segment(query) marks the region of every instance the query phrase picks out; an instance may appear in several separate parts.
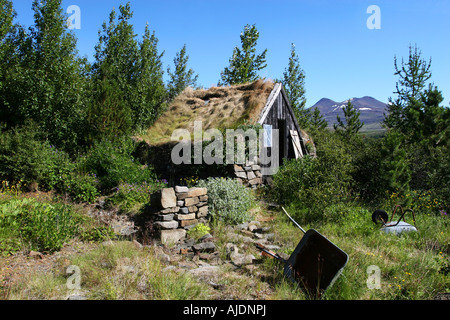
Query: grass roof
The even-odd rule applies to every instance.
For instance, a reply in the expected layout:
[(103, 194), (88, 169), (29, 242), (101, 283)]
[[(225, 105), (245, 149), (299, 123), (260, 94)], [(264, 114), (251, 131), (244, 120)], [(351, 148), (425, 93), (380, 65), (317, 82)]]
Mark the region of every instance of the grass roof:
[(202, 121), (202, 129), (205, 130), (212, 128), (220, 129), (235, 128), (242, 124), (256, 124), (270, 94), (274, 87), (274, 83), (270, 80), (266, 81), (262, 79), (251, 83), (222, 87), (213, 87), (209, 89), (194, 90), (188, 87), (178, 96), (171, 102), (166, 111), (147, 131), (141, 138), (145, 139), (150, 145), (158, 145), (170, 142), (172, 133), (175, 129), (188, 129), (193, 135), (194, 121)]

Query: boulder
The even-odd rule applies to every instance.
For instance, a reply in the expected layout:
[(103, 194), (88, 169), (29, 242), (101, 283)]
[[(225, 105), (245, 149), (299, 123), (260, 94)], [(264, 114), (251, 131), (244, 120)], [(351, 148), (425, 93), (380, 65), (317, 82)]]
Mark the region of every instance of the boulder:
[(186, 237), (186, 230), (182, 229), (172, 229), (170, 230), (161, 230), (161, 243), (166, 244), (174, 244), (178, 242)]

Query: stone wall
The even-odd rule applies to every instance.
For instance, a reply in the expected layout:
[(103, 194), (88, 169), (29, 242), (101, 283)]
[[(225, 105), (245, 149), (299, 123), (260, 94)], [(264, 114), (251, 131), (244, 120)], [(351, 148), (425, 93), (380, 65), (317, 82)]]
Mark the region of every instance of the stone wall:
[(261, 171), (261, 167), (258, 165), (247, 162), (245, 166), (239, 165), (233, 165), (234, 173), (235, 177), (245, 186), (255, 188), (263, 184), (263, 181)]
[(155, 225), (159, 232), (161, 242), (165, 244), (171, 243), (175, 243), (185, 238), (187, 231), (199, 223), (203, 223), (207, 222), (208, 210), (208, 197), (206, 188), (190, 188), (182, 186), (175, 186), (175, 188), (163, 188), (158, 194), (161, 209), (155, 214)]

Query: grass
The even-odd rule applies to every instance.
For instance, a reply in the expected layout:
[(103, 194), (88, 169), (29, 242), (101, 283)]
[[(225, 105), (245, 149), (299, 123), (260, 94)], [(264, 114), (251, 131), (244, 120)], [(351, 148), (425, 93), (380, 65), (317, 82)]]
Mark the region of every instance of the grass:
[[(34, 299), (64, 299), (77, 292), (67, 287), (70, 274), (66, 273), (68, 265), (78, 265), (81, 275), (81, 294), (92, 300), (208, 300), (219, 299), (304, 300), (311, 299), (283, 275), (283, 263), (261, 255), (252, 243), (231, 239), (230, 234), (232, 229), (221, 221), (210, 225), (221, 260), (226, 260), (226, 244), (233, 241), (238, 247), (240, 253), (250, 253), (257, 257), (256, 264), (246, 267), (235, 268), (227, 264), (222, 265), (215, 281), (220, 290), (211, 286), (209, 282), (196, 279), (188, 273), (166, 269), (167, 265), (158, 259), (152, 247), (137, 248), (129, 241), (114, 241), (114, 246), (97, 242), (94, 249), (57, 260), (48, 272), (27, 273), (13, 286), (2, 286), (4, 268), (0, 267), (0, 297), (17, 300)], [(331, 210), (337, 216), (311, 225), (303, 222), (301, 216), (288, 207), (288, 211), (305, 230), (314, 228), (348, 254), (349, 260), (341, 275), (321, 298), (327, 300), (431, 300), (438, 294), (450, 291), (449, 263), (450, 247), (450, 230), (448, 217), (429, 214), (425, 211), (416, 212), (417, 233), (410, 233), (397, 236), (380, 232), (380, 227), (371, 222), (371, 211), (350, 202), (345, 210), (340, 206)], [(273, 242), (282, 248), (276, 251), (289, 256), (302, 238), (302, 232), (290, 222), (281, 210), (269, 210), (261, 202), (251, 209), (252, 219), (262, 221), (262, 226), (270, 226), (275, 234)], [(379, 289), (369, 289), (367, 282), (369, 278), (368, 270), (374, 266), (380, 269)], [(345, 215), (340, 216), (340, 209)]]
[[(88, 299), (97, 300), (190, 300), (206, 298), (208, 289), (204, 284), (194, 282), (187, 274), (178, 274), (169, 270), (164, 270), (164, 265), (160, 263), (151, 250), (136, 249), (130, 241), (124, 241), (106, 245), (101, 245), (90, 252), (77, 255), (68, 260), (63, 259), (50, 273), (33, 274), (23, 279), (18, 286), (13, 287), (9, 293), (8, 299), (16, 300), (35, 299), (55, 299), (60, 300), (65, 299), (69, 296), (76, 293), (86, 295)], [(75, 265), (79, 267), (81, 279), (80, 287), (82, 291), (78, 291), (67, 286), (70, 275), (66, 274), (68, 265)]]
[(226, 87), (215, 87), (205, 90), (198, 90), (194, 91), (188, 88), (175, 98), (166, 111), (146, 132), (142, 133), (140, 137), (153, 145), (158, 145), (170, 142), (172, 133), (177, 129), (188, 129), (193, 136), (194, 130), (194, 121), (202, 121), (202, 129), (205, 130), (212, 128), (216, 129), (235, 128), (239, 125), (248, 122), (250, 125), (256, 123), (268, 97), (272, 90), (274, 85), (271, 81), (259, 80), (249, 84), (237, 85)]

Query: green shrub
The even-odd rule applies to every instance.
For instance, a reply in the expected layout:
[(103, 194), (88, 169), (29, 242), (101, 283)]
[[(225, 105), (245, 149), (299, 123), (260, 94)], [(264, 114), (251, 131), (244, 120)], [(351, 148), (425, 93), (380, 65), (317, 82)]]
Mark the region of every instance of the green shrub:
[(80, 171), (88, 172), (95, 174), (99, 184), (100, 191), (112, 192), (120, 183), (128, 182), (126, 183), (138, 184), (155, 179), (155, 176), (150, 168), (142, 166), (133, 156), (136, 146), (132, 139), (128, 137), (119, 138), (115, 141), (107, 140), (103, 140), (99, 142), (84, 156), (79, 159)]
[(26, 125), (3, 132), (0, 136), (0, 179), (9, 181), (15, 183), (22, 180), (23, 185), (29, 185), (36, 182), (43, 190), (50, 190), (61, 186), (66, 175), (73, 170), (73, 165), (66, 153), (58, 150), (51, 145), (47, 140), (41, 140), (40, 134), (35, 126), (28, 122)]
[(213, 218), (223, 221), (228, 224), (238, 224), (249, 220), (251, 218), (249, 211), (254, 201), (252, 191), (240, 184), (237, 180), (228, 178), (207, 178), (209, 179), (199, 181), (197, 186), (208, 188), (208, 193), (209, 209)]
[(148, 204), (150, 201), (150, 195), (156, 191), (161, 189), (167, 187), (167, 182), (164, 180), (156, 180), (152, 182), (143, 182), (139, 184), (121, 183), (119, 185), (116, 189), (116, 193), (108, 201), (114, 205), (119, 205), (123, 209), (128, 210), (132, 208), (137, 205)]
[(206, 235), (210, 232), (211, 228), (206, 225), (202, 223), (199, 223), (194, 227), (187, 231), (187, 233), (189, 236), (190, 237), (197, 240)]
[(66, 178), (64, 185), (64, 191), (71, 196), (71, 198), (75, 201), (93, 203), (97, 198), (100, 194), (97, 188), (97, 179), (95, 174), (86, 174), (75, 172), (71, 172)]
[(22, 239), (24, 245), (28, 246), (33, 250), (51, 252), (59, 250), (65, 242), (73, 237), (77, 234), (80, 221), (79, 217), (69, 205), (57, 203), (43, 203), (33, 199), (28, 199), (14, 199), (0, 206), (0, 230), (15, 230), (14, 235), (10, 238)]
[(346, 146), (335, 133), (325, 132), (315, 138), (317, 145), (317, 158), (313, 158), (308, 156), (298, 159), (287, 160), (273, 177), (273, 182), (270, 192), (272, 199), (279, 203), (287, 205), (292, 204), (296, 208), (296, 212), (303, 212), (303, 214), (315, 220), (323, 218), (323, 211), (331, 205), (349, 201), (351, 194), (353, 166), (351, 156), (348, 154)]

